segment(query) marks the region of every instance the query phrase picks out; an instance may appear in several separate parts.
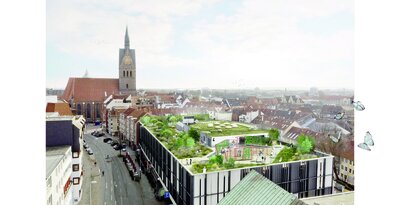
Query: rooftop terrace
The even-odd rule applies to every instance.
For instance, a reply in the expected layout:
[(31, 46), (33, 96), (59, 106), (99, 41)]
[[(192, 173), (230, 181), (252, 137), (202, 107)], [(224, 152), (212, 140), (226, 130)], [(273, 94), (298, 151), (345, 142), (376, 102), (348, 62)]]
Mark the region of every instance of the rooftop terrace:
[[(190, 125), (191, 129), (187, 132), (182, 131), (178, 131), (175, 127), (182, 118), (181, 116), (146, 116), (141, 119), (141, 122), (149, 132), (159, 140), (181, 163), (184, 166), (194, 174), (198, 173), (257, 166), (264, 166), (269, 164), (301, 160), (305, 160), (320, 157), (313, 151), (314, 145), (313, 140), (306, 136), (300, 137), (299, 146), (291, 147), (286, 146), (277, 141), (280, 132), (273, 130), (257, 130), (248, 125), (233, 122), (211, 121), (199, 121), (195, 124)], [(206, 146), (200, 142), (200, 136), (199, 132), (213, 132), (212, 129), (222, 129), (214, 133), (219, 136), (238, 136), (223, 141), (219, 143), (213, 148)], [(265, 135), (257, 136), (249, 135), (258, 133), (265, 133)]]

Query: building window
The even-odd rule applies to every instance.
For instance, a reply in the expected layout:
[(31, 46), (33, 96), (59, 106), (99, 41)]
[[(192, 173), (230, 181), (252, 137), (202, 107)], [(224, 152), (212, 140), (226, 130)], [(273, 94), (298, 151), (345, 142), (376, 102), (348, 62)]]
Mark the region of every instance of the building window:
[(130, 71), (130, 77), (132, 77), (132, 71)]
[(126, 89), (128, 89), (128, 84), (126, 84)]
[(125, 71), (123, 71), (123, 77), (125, 77)]
[(79, 156), (79, 152), (73, 152), (73, 158), (78, 158)]
[(82, 113), (81, 108), (81, 104), (77, 104), (77, 115), (81, 115), (81, 111)]
[(90, 103), (88, 103), (86, 109), (86, 118), (91, 118), (91, 107)]
[(341, 169), (344, 169), (344, 167), (345, 166), (341, 165)]
[(74, 177), (73, 180), (73, 184), (76, 185), (80, 183), (80, 177)]
[(100, 108), (100, 104), (98, 103), (96, 103), (96, 118), (101, 118)]
[(349, 172), (352, 173), (352, 169), (349, 169)]
[(347, 167), (345, 167), (345, 171), (347, 171)]
[(79, 171), (79, 164), (73, 164), (73, 171)]
[(343, 178), (343, 173), (341, 173), (341, 178)]

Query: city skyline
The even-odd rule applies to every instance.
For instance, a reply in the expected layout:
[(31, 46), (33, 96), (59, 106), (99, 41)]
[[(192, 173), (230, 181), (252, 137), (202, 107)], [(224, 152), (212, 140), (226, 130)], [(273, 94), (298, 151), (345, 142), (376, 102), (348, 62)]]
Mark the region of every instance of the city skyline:
[(208, 1), (207, 3), (196, 1), (184, 4), (180, 1), (165, 2), (118, 2), (111, 7), (102, 1), (86, 3), (74, 1), (66, 2), (47, 2), (47, 59), (46, 88), (64, 89), (69, 77), (82, 77), (87, 69), (90, 77), (113, 78), (118, 77), (118, 49), (123, 47), (124, 28), (128, 25), (131, 42), (131, 48), (136, 50), (137, 68), (137, 89), (177, 88), (246, 89), (258, 87), (262, 89), (308, 89), (313, 86), (322, 89), (354, 89), (353, 20), (353, 3), (346, 1), (342, 3), (313, 1), (301, 2), (246, 2)]

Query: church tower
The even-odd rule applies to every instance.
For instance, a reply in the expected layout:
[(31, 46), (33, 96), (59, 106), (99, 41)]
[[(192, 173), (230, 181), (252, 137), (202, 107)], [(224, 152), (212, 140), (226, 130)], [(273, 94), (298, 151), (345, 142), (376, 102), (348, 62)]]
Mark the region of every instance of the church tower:
[(119, 50), (119, 89), (122, 93), (126, 93), (133, 94), (136, 92), (136, 70), (135, 51), (134, 49), (130, 49), (130, 44), (128, 32), (128, 28), (126, 26), (125, 39), (125, 44), (124, 48)]

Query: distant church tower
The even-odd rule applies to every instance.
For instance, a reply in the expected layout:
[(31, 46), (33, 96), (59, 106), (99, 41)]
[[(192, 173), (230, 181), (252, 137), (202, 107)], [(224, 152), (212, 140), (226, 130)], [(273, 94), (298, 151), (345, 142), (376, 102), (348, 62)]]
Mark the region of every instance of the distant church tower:
[(136, 91), (136, 70), (135, 51), (134, 49), (130, 49), (130, 45), (128, 32), (128, 28), (126, 26), (125, 39), (125, 46), (124, 48), (119, 50), (119, 90), (123, 93), (129, 93), (134, 94)]

